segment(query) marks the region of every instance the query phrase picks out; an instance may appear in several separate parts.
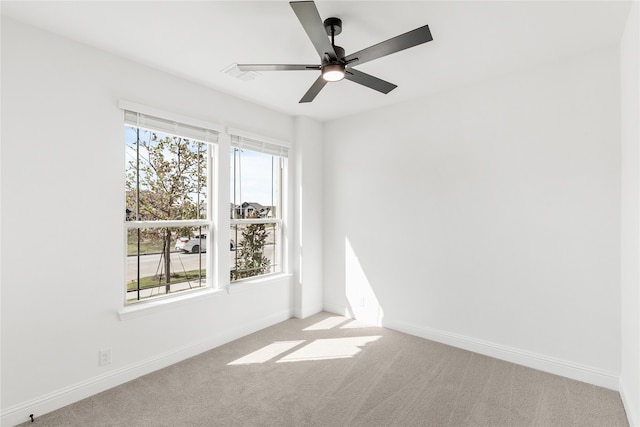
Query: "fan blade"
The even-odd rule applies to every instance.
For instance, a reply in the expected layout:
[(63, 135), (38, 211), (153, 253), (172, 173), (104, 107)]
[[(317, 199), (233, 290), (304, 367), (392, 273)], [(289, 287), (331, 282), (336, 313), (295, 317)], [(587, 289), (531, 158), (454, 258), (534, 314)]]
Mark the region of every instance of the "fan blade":
[(298, 2), (290, 2), (290, 5), (297, 16), (304, 29), (314, 46), (320, 57), (324, 59), (326, 54), (332, 60), (336, 60), (337, 56), (333, 47), (327, 35), (323, 22), (313, 1), (300, 1)]
[(309, 65), (287, 64), (238, 64), (237, 66), (240, 71), (273, 71), (296, 70), (316, 70), (316, 71), (321, 69), (321, 65)]
[(307, 103), (313, 101), (313, 100), (324, 86), (328, 83), (325, 81), (321, 74), (305, 94), (299, 102), (300, 103)]
[(345, 78), (349, 80), (380, 92), (386, 94), (397, 87), (397, 85), (391, 83), (352, 68), (349, 68), (345, 74)]
[(364, 49), (355, 53), (351, 54), (343, 59), (347, 62), (358, 60), (352, 65), (359, 65), (372, 60), (401, 51), (433, 40), (428, 25), (416, 29)]

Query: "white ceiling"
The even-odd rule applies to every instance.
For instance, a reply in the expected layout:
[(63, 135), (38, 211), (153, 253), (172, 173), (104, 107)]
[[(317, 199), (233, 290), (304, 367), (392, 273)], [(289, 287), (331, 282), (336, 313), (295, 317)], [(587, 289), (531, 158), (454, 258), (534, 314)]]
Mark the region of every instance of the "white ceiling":
[(355, 67), (399, 86), (387, 96), (349, 81), (328, 84), (311, 104), (298, 104), (299, 100), (319, 75), (317, 71), (262, 72), (254, 81), (241, 81), (220, 71), (234, 63), (319, 63), (319, 58), (287, 1), (182, 1), (178, 2), (156, 1), (126, 2), (1, 1), (2, 14), (10, 17), (203, 85), (293, 115), (305, 115), (323, 121), (371, 109), (533, 66), (615, 43), (620, 40), (631, 2), (526, 1), (470, 2), (448, 1), (316, 1), (322, 19), (333, 16), (343, 19), (343, 32), (335, 40), (349, 54), (426, 24), (430, 27), (434, 41)]

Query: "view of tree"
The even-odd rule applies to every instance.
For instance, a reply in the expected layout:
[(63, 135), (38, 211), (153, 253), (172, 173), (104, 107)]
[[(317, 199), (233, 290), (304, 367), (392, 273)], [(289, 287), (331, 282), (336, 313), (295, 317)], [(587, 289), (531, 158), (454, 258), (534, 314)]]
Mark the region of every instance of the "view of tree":
[[(207, 149), (205, 143), (175, 136), (171, 136), (135, 128), (131, 128), (136, 133), (135, 140), (127, 144), (130, 155), (126, 172), (126, 206), (130, 220), (182, 220), (197, 219), (204, 216), (205, 199), (207, 178)], [(157, 229), (145, 229), (146, 237), (162, 242), (162, 252), (164, 260), (163, 271), (159, 278), (165, 282), (167, 293), (171, 282), (171, 250), (176, 237), (168, 227)], [(190, 226), (183, 229), (173, 229), (180, 233), (191, 233)], [(141, 229), (131, 231), (137, 232), (140, 239)]]
[(231, 280), (235, 280), (254, 276), (262, 274), (266, 272), (270, 265), (270, 260), (264, 254), (264, 250), (267, 238), (269, 234), (265, 224), (247, 224), (242, 233), (242, 245), (240, 251), (239, 258), (236, 264), (236, 269), (231, 271)]

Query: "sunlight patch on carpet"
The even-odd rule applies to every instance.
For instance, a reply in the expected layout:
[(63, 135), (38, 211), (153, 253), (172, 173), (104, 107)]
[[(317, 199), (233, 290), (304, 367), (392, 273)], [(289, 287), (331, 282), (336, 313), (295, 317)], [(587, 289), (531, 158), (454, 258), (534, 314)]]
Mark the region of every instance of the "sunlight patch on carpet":
[(306, 341), (304, 340), (298, 340), (296, 341), (281, 341), (275, 342), (230, 363), (227, 365), (241, 365), (263, 363), (268, 361), (293, 348)]
[(340, 316), (333, 316), (325, 319), (302, 330), (305, 331), (324, 330), (328, 330), (333, 328), (342, 323), (348, 320), (347, 318)]
[(368, 328), (379, 327), (377, 326), (369, 323), (354, 319), (347, 323), (341, 326), (340, 325), (340, 329), (353, 329)]
[(323, 339), (318, 339), (278, 360), (277, 363), (319, 360), (336, 359), (351, 358), (362, 351), (363, 347), (370, 343), (377, 341), (382, 336), (364, 336), (360, 337), (354, 337)]

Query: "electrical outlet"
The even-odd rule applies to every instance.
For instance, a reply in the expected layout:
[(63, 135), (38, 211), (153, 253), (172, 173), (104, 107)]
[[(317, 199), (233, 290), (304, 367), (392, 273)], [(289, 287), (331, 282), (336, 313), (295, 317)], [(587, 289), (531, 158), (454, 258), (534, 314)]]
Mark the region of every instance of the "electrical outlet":
[(111, 363), (111, 348), (107, 348), (99, 351), (99, 366), (102, 366), (107, 365)]

